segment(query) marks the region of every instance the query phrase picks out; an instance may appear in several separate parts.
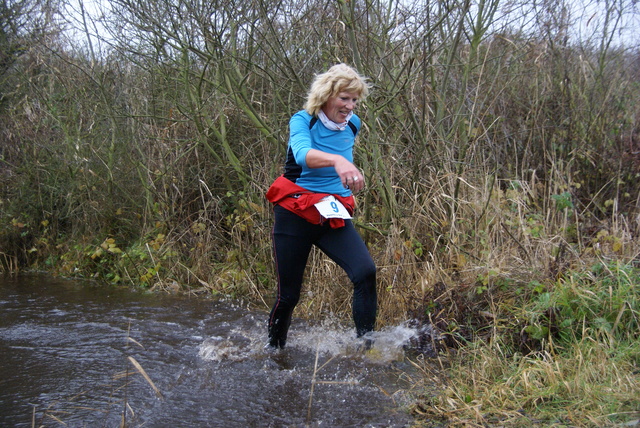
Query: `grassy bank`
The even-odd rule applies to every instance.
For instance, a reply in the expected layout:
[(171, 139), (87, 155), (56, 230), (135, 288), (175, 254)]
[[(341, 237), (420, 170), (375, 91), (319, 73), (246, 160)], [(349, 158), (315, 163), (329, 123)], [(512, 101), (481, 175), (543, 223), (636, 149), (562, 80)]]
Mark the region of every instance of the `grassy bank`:
[(571, 273), (544, 289), (538, 289), (527, 302), (520, 301), (517, 310), (509, 304), (499, 304), (483, 338), (465, 343), (455, 355), (443, 358), (446, 366), (446, 382), (438, 396), (425, 397), (415, 410), (424, 417), (456, 426), (623, 426), (640, 418), (639, 335), (638, 287), (640, 280), (638, 268), (616, 263), (600, 263)]

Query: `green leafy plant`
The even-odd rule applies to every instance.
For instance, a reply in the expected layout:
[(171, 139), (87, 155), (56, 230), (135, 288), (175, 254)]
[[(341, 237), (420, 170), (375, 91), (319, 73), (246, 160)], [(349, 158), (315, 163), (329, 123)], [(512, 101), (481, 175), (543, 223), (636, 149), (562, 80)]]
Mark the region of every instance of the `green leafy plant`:
[(537, 340), (548, 334), (554, 334), (565, 343), (580, 339), (586, 336), (605, 336), (617, 340), (628, 340), (638, 338), (640, 334), (640, 270), (630, 265), (598, 263), (586, 272), (575, 272), (560, 280), (548, 291), (538, 295), (530, 307), (532, 322), (527, 328), (527, 332), (534, 332)]
[(556, 209), (559, 211), (563, 211), (568, 208), (573, 210), (574, 206), (572, 201), (572, 197), (570, 192), (564, 192), (560, 194), (552, 195), (551, 197), (555, 202)]

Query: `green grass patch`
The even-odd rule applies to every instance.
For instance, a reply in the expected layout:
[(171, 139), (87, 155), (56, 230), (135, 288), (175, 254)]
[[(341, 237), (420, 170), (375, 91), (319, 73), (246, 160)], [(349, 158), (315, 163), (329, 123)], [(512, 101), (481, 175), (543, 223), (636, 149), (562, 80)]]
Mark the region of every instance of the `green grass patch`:
[(640, 271), (630, 265), (600, 263), (585, 271), (569, 273), (547, 292), (540, 294), (528, 304), (523, 304), (523, 312), (529, 321), (525, 329), (537, 334), (538, 348), (527, 353), (522, 353), (513, 337), (506, 334), (510, 329), (495, 329), (504, 332), (491, 338), (489, 342), (476, 341), (460, 350), (448, 368), (446, 388), (430, 403), (433, 412), (445, 417), (449, 423), (470, 426), (618, 426), (640, 418), (640, 343), (638, 336)]

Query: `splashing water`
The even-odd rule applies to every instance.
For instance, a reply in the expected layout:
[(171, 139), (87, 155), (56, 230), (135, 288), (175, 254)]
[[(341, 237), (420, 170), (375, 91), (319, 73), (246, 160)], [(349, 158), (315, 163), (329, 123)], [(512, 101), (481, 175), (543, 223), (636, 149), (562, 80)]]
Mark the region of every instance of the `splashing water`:
[[(432, 334), (431, 329), (412, 327), (407, 323), (371, 332), (361, 338), (357, 338), (353, 329), (341, 326), (339, 322), (333, 319), (327, 319), (316, 327), (304, 326), (298, 330), (292, 329), (285, 350), (293, 348), (332, 357), (358, 357), (363, 358), (370, 362), (380, 364), (403, 360), (407, 350), (415, 349), (417, 341), (423, 341), (424, 336)], [(250, 331), (232, 330), (228, 337), (214, 336), (207, 338), (200, 346), (199, 355), (203, 360), (220, 362), (224, 360), (237, 361), (262, 355), (266, 352), (275, 352), (264, 347), (264, 335), (254, 330), (252, 335)]]
[(415, 367), (407, 361), (404, 352), (422, 332), (405, 324), (374, 332), (361, 339), (356, 338), (354, 331), (329, 318), (316, 326), (295, 319), (286, 348), (280, 351), (266, 349), (266, 313), (248, 310), (231, 302), (149, 295), (119, 289), (95, 287), (79, 281), (64, 281), (35, 275), (0, 279), (0, 367), (12, 367), (0, 380), (0, 426), (31, 427), (34, 420), (38, 426), (57, 419), (68, 426), (119, 426), (124, 418), (128, 427), (149, 426), (328, 427), (411, 427), (412, 419), (404, 406), (411, 403), (413, 385), (407, 383)]

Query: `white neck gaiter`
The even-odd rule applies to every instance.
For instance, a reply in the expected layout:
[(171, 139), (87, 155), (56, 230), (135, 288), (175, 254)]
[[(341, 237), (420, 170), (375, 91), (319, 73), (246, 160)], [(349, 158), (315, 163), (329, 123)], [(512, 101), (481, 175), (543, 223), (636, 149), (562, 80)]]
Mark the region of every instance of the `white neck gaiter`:
[(344, 130), (347, 126), (348, 122), (351, 118), (354, 112), (349, 113), (344, 123), (338, 123), (334, 122), (327, 117), (323, 110), (319, 110), (318, 117), (326, 128), (330, 129), (328, 130), (340, 131)]

